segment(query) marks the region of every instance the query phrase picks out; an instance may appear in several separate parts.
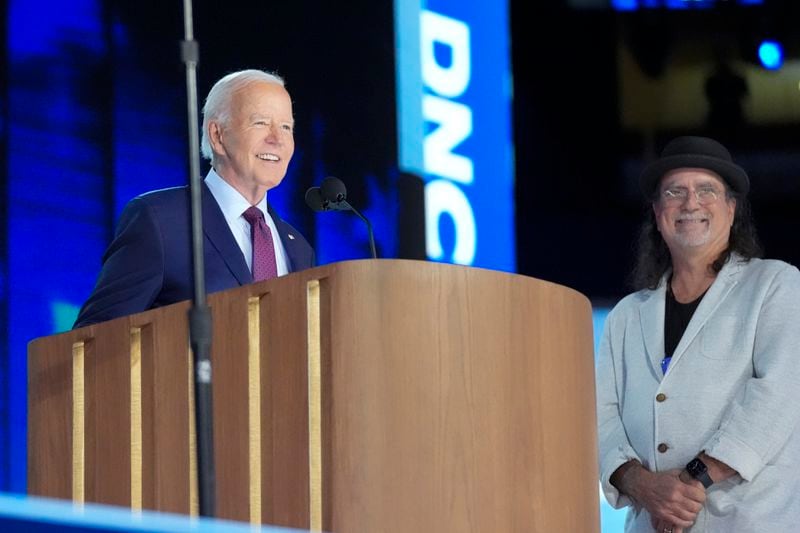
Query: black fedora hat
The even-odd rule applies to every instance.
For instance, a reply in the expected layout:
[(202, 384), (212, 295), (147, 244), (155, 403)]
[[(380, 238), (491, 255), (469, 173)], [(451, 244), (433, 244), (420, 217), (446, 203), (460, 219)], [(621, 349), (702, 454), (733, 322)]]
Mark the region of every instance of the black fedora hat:
[(691, 136), (683, 136), (670, 141), (662, 151), (660, 158), (646, 166), (640, 177), (640, 186), (643, 193), (649, 198), (653, 198), (660, 179), (669, 171), (680, 168), (700, 168), (713, 171), (723, 179), (733, 191), (743, 195), (748, 193), (750, 185), (748, 175), (742, 167), (734, 163), (728, 150), (720, 143), (707, 137)]

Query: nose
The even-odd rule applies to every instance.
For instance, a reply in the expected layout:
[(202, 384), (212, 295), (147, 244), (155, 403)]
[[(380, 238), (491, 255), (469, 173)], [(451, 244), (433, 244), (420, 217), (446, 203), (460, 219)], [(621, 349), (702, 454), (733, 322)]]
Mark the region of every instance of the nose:
[(688, 192), (687, 197), (684, 203), (684, 209), (699, 209), (700, 205), (697, 193), (695, 190), (691, 189)]
[(265, 139), (266, 143), (271, 144), (281, 144), (281, 133), (279, 125), (271, 124), (266, 130), (265, 135)]

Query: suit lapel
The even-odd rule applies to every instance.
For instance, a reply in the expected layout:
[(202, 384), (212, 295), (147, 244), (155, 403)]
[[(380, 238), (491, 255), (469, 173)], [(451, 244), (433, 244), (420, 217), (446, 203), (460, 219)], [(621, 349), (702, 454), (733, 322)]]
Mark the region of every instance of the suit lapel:
[(661, 361), (664, 355), (665, 290), (666, 285), (663, 280), (658, 288), (650, 293), (648, 298), (642, 304), (640, 308), (640, 321), (642, 329), (642, 333), (648, 357), (656, 375), (661, 376)]
[(737, 273), (741, 270), (742, 266), (738, 256), (733, 255), (725, 265), (698, 306), (676, 348), (670, 366), (674, 365), (680, 358), (697, 335), (722, 302), (737, 283), (738, 279)]
[(247, 266), (241, 250), (235, 240), (220, 208), (209, 189), (204, 185), (202, 198), (203, 208), (203, 224), (204, 234), (223, 259), (231, 272), (241, 285), (252, 282), (252, 276)]
[(297, 254), (296, 249), (298, 241), (295, 236), (293, 228), (284, 222), (268, 203), (267, 209), (274, 222), (285, 251), (288, 270), (289, 273), (296, 271), (295, 261)]

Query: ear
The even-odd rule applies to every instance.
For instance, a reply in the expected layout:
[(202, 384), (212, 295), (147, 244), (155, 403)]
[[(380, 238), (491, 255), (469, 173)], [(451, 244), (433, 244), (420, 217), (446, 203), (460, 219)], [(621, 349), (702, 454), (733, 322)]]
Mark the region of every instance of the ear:
[(224, 145), (223, 138), (223, 130), (219, 122), (215, 121), (210, 121), (208, 126), (209, 140), (213, 153), (227, 156)]

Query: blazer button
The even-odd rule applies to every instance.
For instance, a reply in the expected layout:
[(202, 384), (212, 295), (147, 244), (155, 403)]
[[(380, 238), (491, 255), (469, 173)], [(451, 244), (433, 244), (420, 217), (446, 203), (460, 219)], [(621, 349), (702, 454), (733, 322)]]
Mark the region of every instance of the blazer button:
[(664, 443), (660, 443), (657, 448), (660, 453), (665, 453), (669, 448), (669, 446), (668, 445)]
[(666, 394), (660, 393), (656, 396), (656, 400), (659, 402), (664, 402), (667, 398)]

